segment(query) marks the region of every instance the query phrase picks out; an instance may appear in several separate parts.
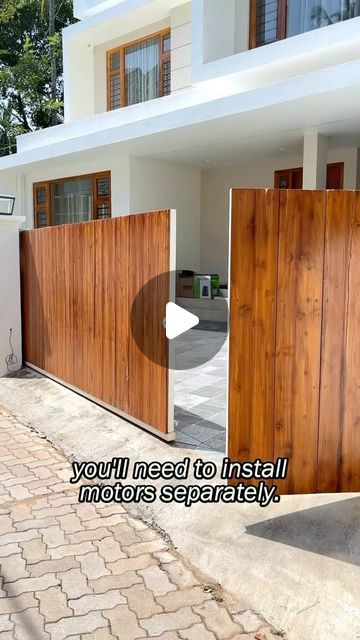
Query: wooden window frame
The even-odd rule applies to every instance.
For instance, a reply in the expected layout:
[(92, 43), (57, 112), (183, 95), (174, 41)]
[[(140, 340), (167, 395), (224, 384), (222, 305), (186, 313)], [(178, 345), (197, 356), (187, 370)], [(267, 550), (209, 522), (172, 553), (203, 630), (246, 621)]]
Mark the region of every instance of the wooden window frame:
[[(65, 177), (55, 179), (36, 183), (33, 184), (33, 197), (34, 219), (34, 228), (44, 228), (53, 226), (52, 221), (51, 185), (74, 181), (81, 179), (92, 179), (92, 195), (93, 199), (92, 214), (91, 220), (97, 220), (97, 209), (98, 205), (104, 204), (109, 206), (109, 217), (112, 218), (111, 185), (111, 171), (104, 171), (102, 172)], [(97, 197), (97, 179), (108, 178), (109, 180), (109, 196), (101, 198)], [(37, 190), (42, 187), (46, 187), (47, 201), (45, 205), (37, 206)], [(37, 211), (42, 212), (46, 212), (47, 218), (47, 223), (46, 227), (39, 227), (37, 223)]]
[[(128, 106), (126, 103), (126, 82), (125, 59), (125, 52), (127, 48), (140, 43), (158, 37), (159, 39), (159, 54), (160, 76), (159, 82), (160, 86), (160, 97), (164, 97), (163, 86), (163, 67), (166, 60), (171, 58), (171, 49), (167, 52), (163, 53), (163, 45), (164, 37), (169, 36), (171, 37), (171, 29), (167, 28), (149, 35), (132, 41), (107, 51), (106, 56), (107, 95), (107, 111), (111, 111)], [(118, 75), (120, 76), (120, 105), (111, 109), (111, 78)], [(119, 69), (111, 70), (110, 61), (111, 56), (119, 52), (120, 60), (120, 65)]]
[[(287, 36), (286, 30), (287, 8), (287, 0), (277, 0), (278, 4), (277, 29), (277, 33), (276, 40), (271, 42), (276, 42), (285, 39)], [(251, 49), (266, 45), (257, 43), (257, 0), (250, 0), (250, 18), (249, 41), (249, 48)]]

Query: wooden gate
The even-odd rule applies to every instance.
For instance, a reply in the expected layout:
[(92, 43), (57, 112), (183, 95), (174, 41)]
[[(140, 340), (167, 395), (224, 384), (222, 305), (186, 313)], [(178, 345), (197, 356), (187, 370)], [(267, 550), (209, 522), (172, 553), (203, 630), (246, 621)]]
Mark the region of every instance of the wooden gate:
[(233, 190), (232, 195), (231, 249), (229, 403), (228, 454), (234, 460), (272, 460), (281, 457), (289, 457), (289, 473), (279, 490), (283, 493), (360, 491), (360, 192), (345, 191)]
[[(173, 411), (169, 387), (168, 346), (163, 325), (166, 304), (172, 296), (169, 273), (173, 262), (171, 235), (174, 227), (173, 212), (159, 211), (92, 222), (75, 224), (21, 232), (21, 265), (23, 332), (23, 357), (27, 364), (81, 392), (169, 440), (174, 438)], [(132, 305), (138, 293), (146, 283), (162, 273), (155, 299), (148, 300), (146, 318), (140, 318), (147, 339), (152, 345), (153, 360), (148, 359), (138, 347), (131, 332), (130, 319)]]

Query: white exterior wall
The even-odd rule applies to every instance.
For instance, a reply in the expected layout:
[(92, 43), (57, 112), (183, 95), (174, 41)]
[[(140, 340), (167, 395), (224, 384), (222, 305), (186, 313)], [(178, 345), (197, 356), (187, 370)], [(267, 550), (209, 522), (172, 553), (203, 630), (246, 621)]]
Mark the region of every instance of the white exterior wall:
[(175, 7), (171, 12), (171, 88), (172, 92), (188, 87), (191, 83), (191, 2)]
[(176, 264), (178, 269), (191, 269), (198, 271), (200, 267), (200, 221), (201, 199), (201, 171), (189, 167), (142, 158), (130, 158), (130, 213), (163, 209), (177, 209), (177, 226), (176, 231), (177, 257)]
[[(218, 272), (222, 282), (227, 282), (228, 278), (229, 213), (229, 193), (231, 188), (272, 188), (274, 184), (274, 171), (302, 166), (302, 154), (285, 155), (284, 153), (271, 157), (250, 159), (246, 164), (241, 164), (224, 167), (220, 169), (207, 170), (202, 173), (201, 233), (201, 272)], [(344, 189), (357, 189), (357, 160), (358, 152), (357, 148), (329, 151), (327, 158), (328, 163), (344, 161)]]
[(5, 359), (11, 352), (9, 341), (10, 328), (12, 331), (12, 344), (15, 356), (17, 357), (17, 364), (9, 369), (13, 371), (17, 370), (21, 367), (22, 361), (21, 322), (20, 287), (19, 250), (19, 228), (24, 218), (11, 216), (0, 216), (0, 270), (1, 274), (0, 281), (0, 376), (6, 375), (8, 371)]

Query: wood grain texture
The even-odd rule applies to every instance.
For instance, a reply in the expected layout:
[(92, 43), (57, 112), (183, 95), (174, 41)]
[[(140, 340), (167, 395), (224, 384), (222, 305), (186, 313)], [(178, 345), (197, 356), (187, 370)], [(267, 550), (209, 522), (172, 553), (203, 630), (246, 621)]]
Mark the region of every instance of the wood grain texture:
[(259, 457), (265, 460), (273, 460), (274, 434), (273, 430), (275, 328), (279, 191), (233, 190), (232, 198), (231, 265), (230, 334), (229, 397), (229, 454), (232, 459), (243, 461)]
[(323, 313), (322, 326), (322, 361), (320, 403), (317, 488), (319, 492), (334, 492), (339, 490), (340, 484), (341, 442), (342, 444), (344, 398), (345, 348), (346, 310), (347, 305), (350, 247), (354, 201), (354, 193), (349, 191), (339, 192), (327, 191), (324, 275)]
[(340, 191), (234, 190), (232, 196), (230, 310), (229, 427), (228, 433), (229, 455), (233, 460), (289, 458), (289, 472), (286, 480), (277, 484), (281, 493), (304, 493), (360, 490), (360, 198), (359, 192)]
[(343, 391), (343, 425), (340, 464), (340, 491), (360, 491), (360, 347), (360, 294), (360, 193), (356, 191), (353, 195), (354, 203), (353, 214), (351, 222), (350, 240), (347, 265), (348, 275), (348, 283), (345, 307), (344, 384)]
[(168, 433), (168, 394), (167, 343), (162, 322), (169, 293), (168, 278), (157, 280), (151, 297), (147, 295), (142, 327), (147, 342), (157, 356), (158, 365), (148, 359), (138, 348), (132, 337), (130, 325), (130, 310), (139, 289), (160, 274), (168, 272), (170, 261), (170, 211), (161, 211), (91, 222), (21, 232), (21, 261), (23, 328), (23, 352), (24, 360), (109, 405), (164, 433)]
[(321, 337), (322, 297), (325, 217), (325, 192), (315, 191), (283, 191), (280, 195), (279, 251), (276, 356), (275, 413), (274, 418), (275, 438), (274, 457), (289, 457), (289, 470), (287, 478), (281, 485), (281, 490), (286, 493), (310, 493), (316, 491), (318, 425)]

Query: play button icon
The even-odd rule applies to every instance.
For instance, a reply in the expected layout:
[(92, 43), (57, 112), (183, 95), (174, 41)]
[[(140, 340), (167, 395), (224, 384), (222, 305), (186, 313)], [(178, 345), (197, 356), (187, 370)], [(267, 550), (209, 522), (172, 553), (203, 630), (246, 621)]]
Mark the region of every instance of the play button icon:
[(179, 336), (199, 324), (199, 318), (190, 312), (171, 302), (166, 305), (166, 318), (164, 322), (164, 325), (166, 329), (166, 337), (171, 340)]

